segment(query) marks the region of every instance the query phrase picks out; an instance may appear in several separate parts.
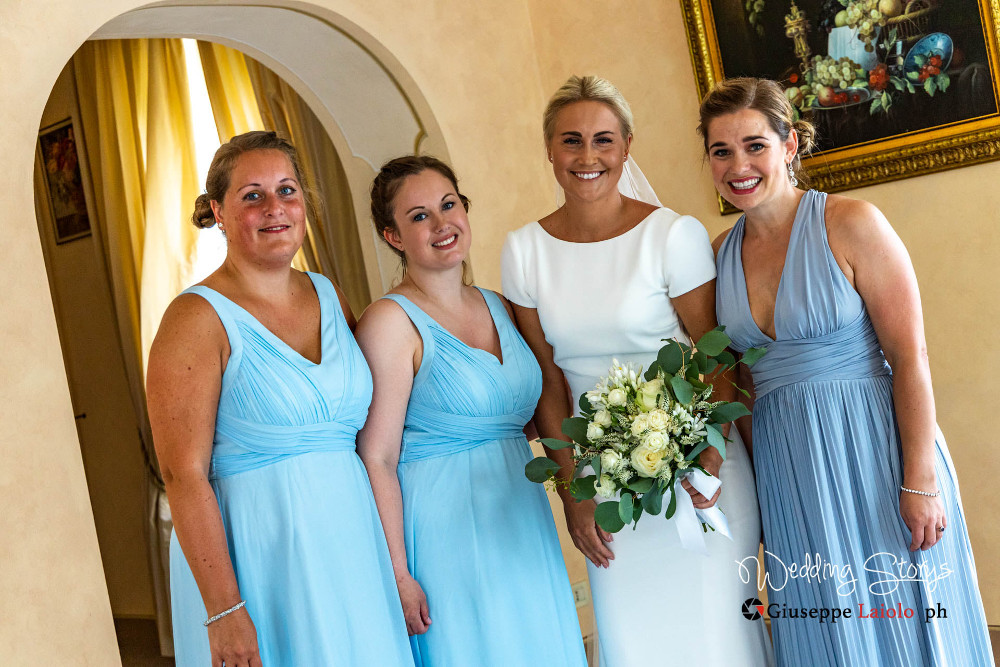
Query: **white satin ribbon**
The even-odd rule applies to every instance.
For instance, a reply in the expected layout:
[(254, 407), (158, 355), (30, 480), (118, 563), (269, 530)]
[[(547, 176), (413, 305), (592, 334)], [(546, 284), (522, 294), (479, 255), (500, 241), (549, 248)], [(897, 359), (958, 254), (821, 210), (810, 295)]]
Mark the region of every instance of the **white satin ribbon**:
[(696, 509), (689, 493), (682, 485), (682, 480), (687, 479), (695, 489), (707, 498), (711, 498), (721, 486), (721, 481), (713, 475), (703, 473), (699, 470), (693, 470), (676, 480), (674, 489), (676, 501), (675, 513), (670, 520), (676, 525), (681, 543), (683, 548), (705, 555), (709, 554), (704, 539), (703, 523), (707, 524), (726, 537), (732, 539), (727, 519), (717, 506), (706, 509)]

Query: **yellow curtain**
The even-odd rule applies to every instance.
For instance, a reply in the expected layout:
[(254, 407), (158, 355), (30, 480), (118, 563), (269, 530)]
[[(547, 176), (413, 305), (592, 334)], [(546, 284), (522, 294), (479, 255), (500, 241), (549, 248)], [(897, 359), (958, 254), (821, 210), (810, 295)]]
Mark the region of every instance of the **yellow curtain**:
[[(249, 131), (267, 129), (262, 120), (245, 61), (242, 53), (217, 43), (198, 41), (199, 52), (213, 114), (221, 143), (227, 142), (232, 137)], [(294, 268), (304, 271), (310, 268), (304, 249), (310, 243), (307, 237), (304, 247), (297, 252), (292, 262)], [(312, 225), (310, 220), (308, 226), (311, 232)]]
[(138, 428), (150, 466), (148, 504), (150, 554), (162, 653), (172, 654), (169, 610), (167, 549), (170, 527), (169, 516), (158, 475), (145, 406), (144, 371), (149, 347), (167, 304), (189, 283), (197, 233), (188, 220), (198, 190), (195, 154), (183, 50), (181, 40), (87, 41), (74, 57), (73, 63), (80, 103), (80, 119), (89, 146), (88, 153), (96, 197), (97, 223), (109, 272), (119, 329)]
[(299, 151), (305, 176), (315, 190), (320, 203), (319, 220), (310, 225), (307, 241), (303, 248), (310, 267), (334, 279), (344, 292), (354, 313), (358, 316), (371, 301), (349, 184), (342, 163), (325, 129), (310, 109), (290, 85), (267, 68), (251, 58), (244, 56), (264, 126), (289, 138)]

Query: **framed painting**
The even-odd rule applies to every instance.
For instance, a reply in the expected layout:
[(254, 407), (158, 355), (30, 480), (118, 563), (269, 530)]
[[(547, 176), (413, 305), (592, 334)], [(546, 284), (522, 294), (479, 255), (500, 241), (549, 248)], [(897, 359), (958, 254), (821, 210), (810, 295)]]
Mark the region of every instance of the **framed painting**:
[[(739, 76), (766, 77), (780, 82), (798, 113), (812, 121), (817, 129), (817, 145), (811, 157), (802, 160), (814, 187), (830, 193), (1000, 159), (1000, 64), (997, 47), (1000, 36), (1000, 0), (681, 0), (693, 63), (699, 100), (720, 79)], [(722, 212), (736, 211), (720, 198)]]
[(91, 231), (86, 199), (72, 120), (68, 119), (42, 129), (39, 134), (39, 151), (43, 169), (46, 192), (55, 229), (55, 238), (57, 245), (90, 235)]

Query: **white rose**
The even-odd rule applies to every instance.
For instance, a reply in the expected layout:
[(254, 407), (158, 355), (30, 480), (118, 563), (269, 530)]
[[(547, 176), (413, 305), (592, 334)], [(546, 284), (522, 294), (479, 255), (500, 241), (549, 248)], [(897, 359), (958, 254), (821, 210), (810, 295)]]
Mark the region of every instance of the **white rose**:
[(657, 431), (651, 431), (644, 436), (642, 440), (641, 445), (648, 448), (648, 449), (662, 453), (666, 450), (669, 444), (669, 440), (664, 433)]
[(597, 389), (588, 391), (585, 395), (587, 399), (593, 408), (601, 408), (603, 405), (602, 392)]
[(633, 421), (631, 427), (632, 435), (639, 436), (644, 432), (649, 429), (648, 419), (646, 414), (638, 414)]
[(612, 418), (610, 412), (607, 410), (602, 408), (595, 413), (593, 420), (594, 423), (606, 428), (612, 424)]
[(668, 413), (661, 409), (656, 409), (648, 413), (647, 417), (649, 426), (652, 429), (661, 431), (668, 429), (672, 421)]
[(616, 472), (622, 460), (621, 456), (615, 451), (611, 449), (606, 449), (600, 454), (600, 459), (602, 471), (612, 474)]
[(604, 498), (609, 499), (613, 497), (616, 491), (614, 482), (611, 476), (603, 473), (595, 485), (595, 489), (598, 495), (602, 496)]
[(607, 401), (610, 406), (625, 406), (627, 399), (627, 394), (622, 388), (614, 388), (608, 394)]
[(655, 410), (658, 406), (658, 397), (664, 395), (664, 383), (659, 377), (639, 385), (637, 393), (637, 402), (641, 409), (648, 411)]
[(667, 463), (663, 459), (663, 454), (648, 447), (644, 444), (642, 444), (632, 451), (630, 459), (633, 466), (638, 475), (645, 477), (655, 478)]
[(600, 425), (595, 422), (589, 422), (587, 429), (587, 439), (591, 441), (595, 441), (599, 439), (604, 436), (604, 430)]

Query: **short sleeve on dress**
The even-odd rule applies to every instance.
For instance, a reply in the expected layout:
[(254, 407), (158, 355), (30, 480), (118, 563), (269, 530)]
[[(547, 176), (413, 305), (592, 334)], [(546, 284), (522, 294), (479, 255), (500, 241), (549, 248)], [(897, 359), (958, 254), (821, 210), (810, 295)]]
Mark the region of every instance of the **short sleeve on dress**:
[(501, 267), (502, 273), (501, 278), (503, 295), (511, 302), (525, 308), (536, 308), (538, 303), (527, 273), (527, 263), (522, 255), (519, 237), (529, 230), (523, 228), (509, 233), (505, 242), (502, 252)]
[(691, 216), (681, 216), (671, 225), (664, 248), (664, 278), (669, 297), (674, 298), (690, 291), (717, 277), (714, 254), (707, 231), (697, 219)]

